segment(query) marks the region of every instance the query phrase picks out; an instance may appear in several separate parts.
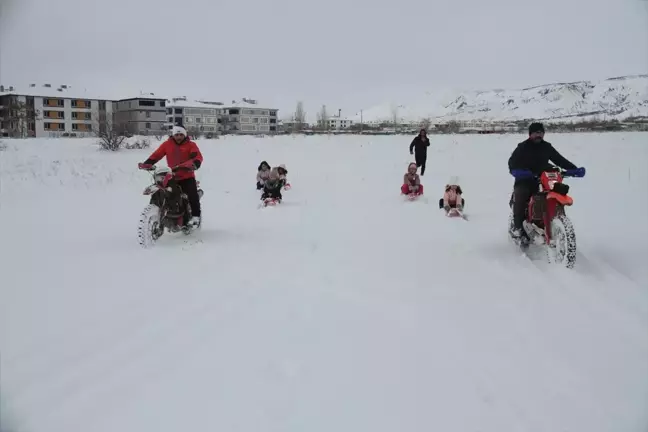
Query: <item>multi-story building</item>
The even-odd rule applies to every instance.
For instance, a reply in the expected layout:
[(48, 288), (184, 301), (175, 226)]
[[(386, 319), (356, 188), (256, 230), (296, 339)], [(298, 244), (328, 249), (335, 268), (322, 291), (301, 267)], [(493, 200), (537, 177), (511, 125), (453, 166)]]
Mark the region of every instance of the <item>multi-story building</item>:
[(147, 95), (126, 99), (122, 99), (114, 102), (115, 108), (114, 123), (124, 132), (132, 134), (145, 135), (166, 133), (166, 99), (156, 97), (153, 95)]
[(272, 134), (277, 132), (278, 114), (278, 109), (270, 108), (263, 108), (254, 100), (244, 98), (239, 102), (233, 100), (231, 104), (224, 104), (223, 108), (223, 114), (221, 118), (221, 123), (224, 130), (231, 133), (242, 134)]
[(188, 101), (186, 97), (178, 97), (167, 100), (166, 117), (166, 125), (169, 130), (175, 125), (182, 125), (187, 129), (191, 136), (210, 135), (222, 131), (220, 124), (220, 117), (222, 114), (222, 103), (218, 102), (198, 101)]
[(0, 136), (23, 137), (53, 137), (70, 136), (82, 137), (105, 133), (109, 128), (118, 132), (138, 134), (152, 134), (159, 133), (165, 120), (165, 99), (148, 96), (127, 99), (107, 98), (89, 94), (84, 91), (76, 91), (65, 85), (55, 88), (48, 84), (41, 86), (31, 84), (29, 88), (19, 89), (0, 85)]
[(343, 118), (339, 116), (332, 116), (327, 119), (329, 128), (329, 130), (341, 130), (346, 129), (350, 127), (354, 124), (353, 120), (347, 118)]
[(256, 101), (244, 98), (241, 102), (233, 101), (229, 104), (220, 102), (200, 101), (188, 101), (186, 97), (177, 97), (167, 100), (167, 125), (170, 129), (174, 125), (181, 124), (193, 135), (215, 132), (239, 134), (271, 134), (277, 132), (278, 110), (273, 108), (261, 108)]

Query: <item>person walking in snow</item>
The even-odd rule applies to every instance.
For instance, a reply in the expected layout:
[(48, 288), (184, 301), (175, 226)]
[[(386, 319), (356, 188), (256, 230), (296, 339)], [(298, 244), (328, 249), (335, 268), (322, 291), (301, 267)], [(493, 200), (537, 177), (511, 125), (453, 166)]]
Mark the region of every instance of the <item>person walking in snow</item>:
[(424, 128), (420, 130), (419, 134), (414, 138), (409, 147), (410, 153), (415, 155), (416, 166), (421, 168), (421, 172), (420, 175), (423, 176), (425, 171), (426, 166), (427, 154), (427, 149), (430, 145), (429, 139), (427, 135), (426, 130)]

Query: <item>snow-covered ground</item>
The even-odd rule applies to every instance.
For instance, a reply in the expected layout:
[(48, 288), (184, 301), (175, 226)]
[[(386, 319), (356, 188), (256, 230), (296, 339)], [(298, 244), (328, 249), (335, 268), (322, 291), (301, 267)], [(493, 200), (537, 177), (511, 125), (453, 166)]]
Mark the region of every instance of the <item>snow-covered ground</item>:
[[(508, 199), (512, 183), (505, 162), (521, 136), (434, 136), (425, 177), (426, 200), (410, 203), (399, 197), (400, 182), (410, 159), (408, 137), (322, 137), (230, 138), (199, 142), (206, 159), (198, 175), (205, 189), (203, 229), (191, 236), (165, 235), (152, 250), (139, 248), (136, 231), (139, 214), (148, 200), (141, 194), (150, 177), (135, 168), (150, 152), (140, 149), (112, 154), (99, 151), (86, 140), (12, 140), (0, 155), (0, 408), (2, 432), (332, 431), (555, 432), (644, 432), (648, 427), (648, 230), (647, 225), (648, 133), (547, 135), (562, 154), (588, 169), (588, 177), (568, 181), (576, 204), (568, 210), (576, 229), (579, 251), (574, 270), (556, 268), (521, 256), (507, 240)], [(293, 188), (278, 207), (259, 210), (254, 178), (259, 161), (286, 163)], [(450, 175), (460, 175), (470, 221), (444, 219), (436, 204)]]

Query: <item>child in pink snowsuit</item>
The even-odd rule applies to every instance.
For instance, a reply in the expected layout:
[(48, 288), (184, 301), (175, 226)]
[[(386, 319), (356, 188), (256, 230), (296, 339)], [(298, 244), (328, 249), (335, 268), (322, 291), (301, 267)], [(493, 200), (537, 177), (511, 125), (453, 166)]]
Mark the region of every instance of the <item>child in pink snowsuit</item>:
[(405, 195), (411, 194), (422, 195), (423, 193), (423, 186), (420, 182), (420, 177), (417, 173), (417, 167), (415, 163), (410, 163), (408, 167), (408, 172), (404, 176), (403, 184), (401, 188), (401, 193)]
[(463, 208), (465, 201), (462, 197), (462, 191), (460, 186), (455, 184), (450, 185), (446, 185), (444, 194), (442, 198), (439, 203), (439, 208), (443, 208), (447, 211), (451, 208), (455, 208), (461, 211)]

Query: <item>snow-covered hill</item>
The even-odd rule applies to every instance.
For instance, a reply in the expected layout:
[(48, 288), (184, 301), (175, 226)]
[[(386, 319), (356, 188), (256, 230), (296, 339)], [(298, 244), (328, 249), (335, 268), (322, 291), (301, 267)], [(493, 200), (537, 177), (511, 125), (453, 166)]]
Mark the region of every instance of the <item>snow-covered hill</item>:
[[(643, 432), (648, 430), (648, 257), (645, 188), (648, 183), (646, 133), (551, 135), (551, 140), (567, 158), (588, 168), (588, 177), (568, 181), (575, 203), (568, 211), (577, 231), (578, 259), (572, 271), (522, 257), (507, 240), (508, 198), (513, 183), (505, 162), (521, 135), (436, 135), (424, 178), (425, 199), (410, 204), (399, 196), (400, 183), (409, 160), (409, 137), (336, 136), (258, 138), (238, 136), (199, 141), (206, 161), (197, 174), (205, 190), (202, 230), (191, 236), (165, 234), (156, 247), (144, 251), (137, 243), (137, 220), (148, 199), (141, 193), (151, 177), (135, 168), (151, 151), (98, 152), (90, 140), (6, 140), (0, 159), (0, 424), (1, 432), (334, 432)], [(292, 188), (280, 206), (259, 211), (254, 176), (261, 159), (287, 165)], [(437, 201), (450, 174), (460, 176), (471, 221), (449, 220), (439, 214)]]
[[(363, 111), (362, 120), (366, 123), (392, 122), (395, 111), (400, 123), (419, 122), (424, 119), (440, 122), (453, 120), (464, 121), (507, 121), (535, 119), (539, 120), (568, 121), (586, 118), (615, 119), (624, 119), (635, 116), (648, 116), (648, 75), (635, 75), (607, 79), (599, 82), (583, 81), (567, 83), (555, 83), (514, 90), (497, 89), (486, 91), (459, 91), (450, 89), (438, 92), (430, 92), (419, 98), (405, 103), (400, 102), (383, 104)], [(354, 121), (360, 121), (361, 117), (359, 113), (354, 117)]]

